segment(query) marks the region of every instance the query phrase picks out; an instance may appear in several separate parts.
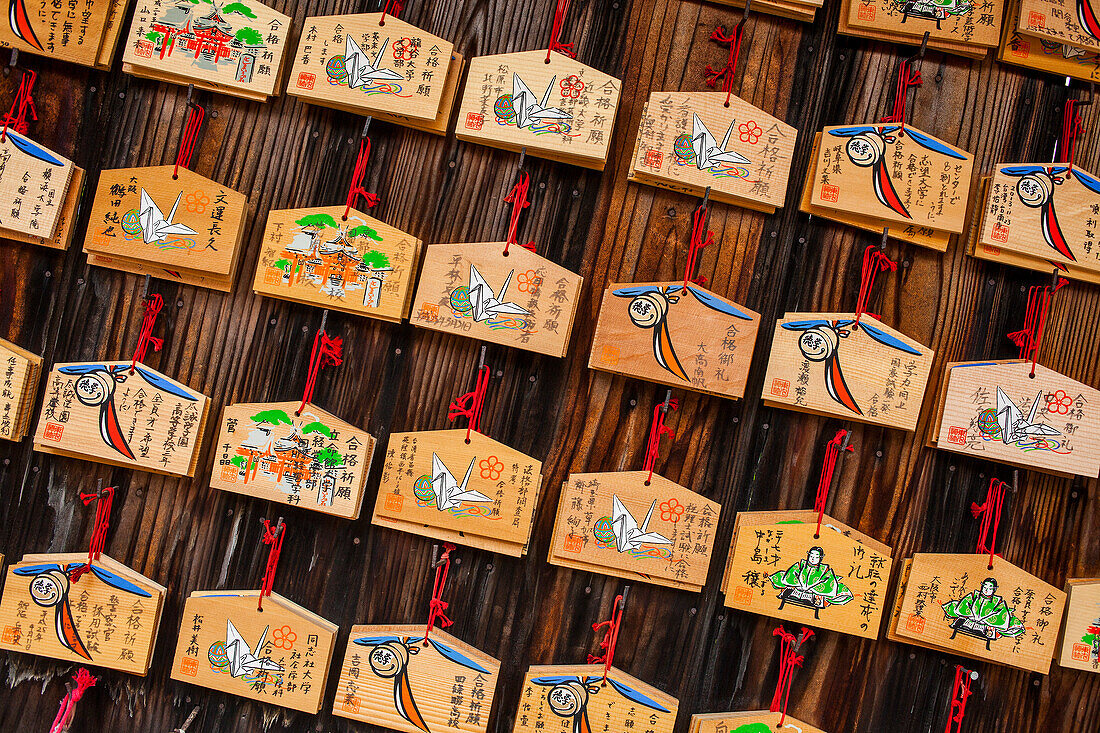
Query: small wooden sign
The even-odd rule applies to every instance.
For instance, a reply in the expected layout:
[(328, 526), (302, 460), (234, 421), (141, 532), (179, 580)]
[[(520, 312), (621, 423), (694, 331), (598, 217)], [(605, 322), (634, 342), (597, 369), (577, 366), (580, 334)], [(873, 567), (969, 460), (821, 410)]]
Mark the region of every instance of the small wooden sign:
[(529, 155), (599, 170), (605, 166), (622, 86), (620, 80), (559, 53), (550, 52), (550, 63), (546, 63), (547, 52), (543, 50), (485, 56), (472, 59), (460, 106), (456, 134), (459, 139), (514, 151), (524, 150)]
[(1000, 558), (995, 558), (993, 569), (989, 569), (989, 555), (917, 553), (913, 556), (906, 584), (898, 587), (901, 600), (896, 634), (904, 640), (980, 660), (1047, 674), (1057, 647), (1058, 634), (1066, 597), (1065, 593)]
[(672, 733), (678, 707), (676, 699), (612, 666), (603, 685), (604, 665), (531, 666), (526, 674), (512, 733), (585, 733), (589, 731), (631, 731), (655, 733)]
[(4, 230), (45, 239), (53, 239), (68, 193), (74, 167), (71, 161), (53, 152), (10, 128), (0, 135), (0, 226)]
[(952, 365), (948, 370), (936, 445), (941, 449), (1042, 471), (1096, 478), (1100, 470), (1100, 391), (1041, 365), (1035, 365), (1035, 377), (1031, 377), (1032, 363), (1013, 360), (1009, 363), (975, 362)]
[(650, 476), (645, 470), (570, 475), (562, 488), (548, 559), (551, 564), (699, 592), (706, 582), (721, 505), (657, 474)]
[(8, 25), (0, 24), (0, 46), (89, 67), (108, 68), (117, 40), (117, 34), (113, 36), (108, 32), (109, 26), (125, 13), (129, 0), (86, 0), (80, 5), (58, 5), (42, 2), (30, 3), (25, 0), (9, 0)]
[(779, 712), (761, 711), (736, 712), (697, 714), (692, 716), (688, 733), (783, 733), (788, 730), (792, 733), (825, 733), (823, 730), (803, 722), (788, 714), (783, 716)]
[(951, 233), (962, 233), (966, 217), (973, 162), (971, 154), (906, 125), (876, 124), (872, 125), (825, 127), (815, 166), (817, 173), (810, 201), (815, 206), (873, 217), (884, 222), (904, 225), (913, 224)]
[(486, 731), (493, 703), (500, 665), (499, 661), (441, 630), (433, 629), (425, 643), (423, 625), (372, 626), (358, 625), (351, 628), (333, 708), (335, 715), (409, 733), (424, 733), (446, 729), (474, 733)]
[(52, 236), (41, 236), (33, 234), (27, 234), (0, 227), (0, 237), (9, 240), (37, 245), (60, 250), (68, 249), (77, 228), (77, 221), (86, 172), (74, 164), (71, 176)]
[(257, 609), (260, 591), (195, 591), (187, 598), (182, 612), (180, 629), (171, 670), (172, 679), (266, 703), (311, 713), (319, 713), (322, 704), (338, 626), (275, 593), (263, 597), (263, 611)]
[(919, 43), (925, 32), (929, 32), (929, 38), (982, 47), (992, 47), (998, 45), (1004, 14), (1005, 0), (981, 0), (975, 3), (971, 0), (854, 0), (850, 3), (847, 19), (849, 27), (862, 28), (892, 40), (898, 36), (915, 38), (912, 42)]
[(677, 282), (630, 284), (611, 283), (604, 293), (589, 359), (589, 368), (639, 378), (658, 383), (731, 398), (743, 397), (760, 322), (759, 314), (697, 285)]
[(541, 462), (475, 431), (466, 443), (466, 429), (442, 430), (391, 434), (387, 445), (383, 473), (372, 520), (374, 524), (518, 557), (525, 554), (541, 483)]
[(47, 377), (44, 398), (34, 436), (34, 450), (168, 475), (193, 476), (200, 451), (209, 403), (207, 397), (141, 363), (132, 367), (130, 362), (111, 361), (96, 363), (83, 362), (55, 364)]
[(343, 219), (344, 207), (332, 206), (270, 211), (256, 267), (253, 290), (258, 294), (396, 322), (407, 316), (412, 297), (414, 275), (421, 245), (421, 240), (354, 209)]
[(709, 188), (711, 199), (736, 204), (746, 201), (772, 210), (783, 207), (797, 134), (796, 129), (737, 96), (731, 96), (727, 105), (725, 92), (653, 92), (643, 112), (637, 135), (631, 180), (700, 196)]
[(210, 485), (214, 488), (257, 497), (351, 519), (359, 518), (364, 488), (374, 454), (375, 440), (370, 434), (309, 403), (299, 414), (297, 402), (231, 404), (223, 410)]
[(838, 24), (838, 33), (864, 39), (885, 40), (901, 44), (914, 45), (918, 44), (926, 45), (928, 49), (975, 59), (984, 59), (988, 54), (988, 48), (971, 44), (940, 40), (930, 36), (926, 44), (922, 42), (924, 28), (920, 31), (920, 38), (915, 39), (910, 35), (888, 33), (851, 25), (848, 20), (851, 14), (851, 7), (860, 0), (841, 0)]
[(934, 354), (932, 350), (864, 313), (857, 319), (853, 313), (787, 313), (776, 324), (762, 396), (767, 404), (911, 431), (915, 430)]
[(1057, 662), (1062, 667), (1091, 672), (1100, 672), (1100, 579), (1090, 578), (1088, 579), (1067, 579), (1066, 586), (1067, 596), (1065, 618), (1061, 633)]
[(32, 414), (42, 367), (42, 358), (8, 341), (0, 339), (0, 438), (15, 441), (21, 441), (30, 429)]
[(103, 554), (87, 568), (88, 553), (30, 554), (8, 568), (0, 608), (0, 648), (81, 664), (94, 665), (143, 676), (148, 672), (161, 614), (166, 588)]
[(234, 0), (222, 3), (187, 0), (148, 0), (137, 4), (130, 28), (123, 58), (124, 70), (134, 75), (181, 84), (190, 84), (217, 92), (263, 101), (275, 94), (284, 58), (291, 19), (256, 0)]
[(1093, 51), (1100, 50), (1100, 5), (1096, 5), (1090, 0), (1076, 0), (1071, 4), (1065, 0), (1019, 0), (1018, 29), (1020, 33), (1072, 47)]
[(523, 247), (512, 246), (504, 256), (504, 242), (469, 244), (435, 244), (427, 246), (410, 317), (413, 325), (447, 333), (456, 334), (557, 357), (565, 356), (584, 278)]
[(1052, 38), (1027, 35), (1022, 34), (1019, 29), (1019, 0), (1006, 0), (1005, 21), (997, 57), (1001, 62), (1049, 72), (1061, 76), (1068, 76), (1086, 81), (1100, 81), (1100, 55), (1095, 51), (1087, 51), (1083, 48), (1066, 45)]

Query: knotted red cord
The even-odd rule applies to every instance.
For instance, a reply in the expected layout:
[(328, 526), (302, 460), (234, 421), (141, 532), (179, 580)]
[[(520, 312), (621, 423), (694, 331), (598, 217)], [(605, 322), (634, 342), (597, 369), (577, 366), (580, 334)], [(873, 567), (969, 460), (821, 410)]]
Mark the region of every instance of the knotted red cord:
[(286, 525), (280, 520), (274, 528), (269, 521), (264, 518), (264, 532), (261, 543), (270, 545), (269, 554), (261, 584), (261, 588), (258, 598), (258, 610), (262, 611), (262, 601), (265, 596), (270, 596), (273, 586), (274, 579), (284, 538), (286, 533)]
[(447, 628), (453, 624), (452, 620), (444, 614), (450, 605), (441, 598), (446, 581), (450, 564), (450, 553), (457, 548), (454, 544), (443, 542), (444, 551), (436, 565), (432, 596), (429, 602), (429, 616), (422, 644), (427, 647), (430, 632), (434, 627), (437, 620), (440, 620), (440, 628)]
[(727, 45), (729, 50), (726, 64), (721, 70), (715, 70), (709, 63), (705, 69), (705, 83), (713, 89), (720, 79), (723, 83), (722, 90), (727, 93), (725, 106), (729, 107), (732, 94), (732, 87), (742, 41), (745, 19), (743, 18), (738, 24), (732, 34), (727, 36), (722, 25), (717, 26), (710, 36), (710, 40), (715, 41), (721, 45)]
[(903, 125), (906, 123), (906, 100), (908, 89), (912, 87), (920, 86), (922, 82), (920, 71), (912, 68), (912, 61), (904, 60), (899, 63), (893, 105), (892, 114), (882, 117), (881, 122), (895, 123)]
[(861, 315), (865, 312), (877, 318), (878, 316), (866, 310), (869, 301), (875, 278), (879, 271), (896, 271), (898, 265), (875, 245), (869, 245), (864, 252), (861, 269), (860, 289), (855, 314), (855, 319), (857, 323)]
[(380, 201), (375, 194), (367, 192), (362, 184), (370, 154), (371, 143), (369, 138), (365, 137), (360, 140), (360, 147), (354, 167), (346, 201), (346, 207), (341, 219), (346, 221), (351, 208), (357, 204), (358, 197), (362, 195), (368, 209), (374, 206)]
[(706, 284), (707, 280), (704, 276), (693, 277), (702, 250), (713, 243), (713, 232), (707, 230), (708, 205), (704, 204), (697, 208), (693, 215), (692, 232), (685, 269), (683, 286), (686, 292), (689, 282), (700, 285)]
[[(814, 507), (818, 514), (817, 527), (815, 539), (819, 537), (824, 513), (832, 482), (836, 462), (842, 448), (842, 441), (849, 432), (841, 428), (827, 444), (826, 451), (819, 479)], [(850, 445), (842, 449), (853, 452), (854, 447)]]
[(342, 362), (342, 338), (330, 338), (323, 328), (318, 330), (312, 348), (306, 382), (301, 403), (295, 414), (300, 415), (306, 404), (312, 401), (317, 378), (320, 370), (328, 365), (339, 366)]
[(1059, 277), (1055, 286), (1032, 286), (1029, 290), (1024, 329), (1006, 334), (1008, 338), (1013, 341), (1020, 349), (1020, 358), (1032, 360), (1030, 376), (1034, 378), (1038, 352), (1041, 344), (1051, 296), (1068, 282), (1065, 278)]
[(114, 495), (115, 487), (105, 487), (94, 492), (88, 493), (80, 492), (80, 499), (86, 507), (93, 502), (97, 502), (95, 519), (89, 545), (88, 562), (74, 569), (70, 574), (70, 582), (76, 582), (85, 573), (91, 569), (93, 561), (99, 560), (104, 549)]
[(967, 699), (971, 694), (971, 672), (956, 664), (953, 686), (952, 699), (947, 723), (944, 733), (952, 733), (952, 722), (956, 722), (955, 733), (961, 733)]
[(74, 676), (75, 687), (71, 687), (61, 701), (58, 713), (49, 729), (49, 733), (63, 733), (70, 724), (77, 704), (82, 698), (86, 691), (96, 684), (97, 678), (91, 675), (87, 669), (81, 667)]
[(1083, 123), (1077, 100), (1067, 98), (1064, 108), (1062, 132), (1058, 148), (1058, 158), (1057, 162), (1072, 165), (1074, 156), (1076, 139), (1080, 133), (1084, 131)]
[(778, 726), (782, 728), (785, 718), (794, 668), (801, 667), (804, 656), (797, 653), (802, 643), (813, 636), (813, 631), (803, 627), (798, 638), (788, 632), (781, 626), (773, 630), (773, 636), (780, 636), (779, 676), (769, 711), (782, 713)]
[(643, 468), (648, 474), (645, 484), (650, 484), (654, 470), (655, 463), (658, 457), (659, 447), (662, 436), (666, 435), (670, 436), (674, 435), (674, 429), (664, 426), (664, 418), (668, 408), (675, 410), (678, 406), (678, 400), (671, 399), (666, 403), (661, 403), (655, 406), (651, 428), (648, 439)]
[(178, 151), (173, 174), (173, 179), (178, 179), (178, 171), (180, 167), (189, 168), (200, 128), (206, 112), (202, 106), (195, 104), (189, 104), (189, 110), (188, 119), (184, 129)]
[(508, 233), (503, 252), (504, 255), (508, 255), (509, 245), (518, 245), (535, 252), (535, 241), (530, 241), (526, 244), (520, 245), (517, 240), (519, 216), (523, 209), (527, 208), (530, 204), (527, 198), (527, 193), (529, 189), (529, 174), (523, 172), (504, 201), (512, 204)]
[(379, 23), (380, 27), (385, 25), (385, 18), (388, 13), (393, 17), (397, 18), (403, 9), (404, 4), (403, 0), (387, 0), (382, 12), (382, 15)]
[(451, 402), (449, 409), (448, 418), (453, 421), (460, 416), (468, 417), (468, 423), (466, 439), (466, 443), (470, 442), (471, 432), (478, 432), (480, 417), (483, 407), (491, 371), (488, 365), (482, 365), (479, 369), (474, 391), (466, 393)]
[(155, 294), (144, 299), (144, 315), (137, 345), (132, 359), (131, 374), (135, 371), (137, 362), (144, 362), (148, 347), (151, 343), (155, 352), (160, 351), (163, 345), (163, 339), (152, 336), (152, 331), (155, 325), (157, 317), (163, 306), (163, 297), (159, 294)]
[(586, 661), (590, 664), (598, 664), (602, 663), (604, 667), (603, 680), (602, 684), (606, 684), (607, 676), (613, 664), (615, 651), (620, 628), (623, 611), (625, 606), (624, 597), (620, 593), (614, 601), (611, 619), (592, 625), (593, 631), (598, 631), (606, 626), (606, 631), (599, 645), (604, 652), (599, 656), (589, 654)]
[(3, 130), (0, 134), (0, 140), (6, 142), (6, 134), (9, 126), (20, 134), (25, 134), (28, 128), (26, 117), (28, 111), (33, 120), (37, 121), (37, 114), (31, 93), (37, 77), (36, 73), (32, 71), (23, 71), (20, 85), (9, 112), (3, 117)]
[(974, 517), (982, 517), (976, 549), (977, 554), (989, 553), (989, 569), (993, 569), (993, 560), (995, 556), (995, 547), (1005, 491), (1007, 484), (995, 478), (991, 478), (985, 501), (980, 505), (972, 503), (971, 512)]
[(565, 18), (568, 13), (570, 4), (570, 0), (557, 0), (548, 51), (546, 56), (545, 63), (550, 64), (551, 52), (559, 52), (572, 58), (576, 58), (576, 52), (573, 47), (574, 43), (560, 43), (560, 37), (564, 23)]

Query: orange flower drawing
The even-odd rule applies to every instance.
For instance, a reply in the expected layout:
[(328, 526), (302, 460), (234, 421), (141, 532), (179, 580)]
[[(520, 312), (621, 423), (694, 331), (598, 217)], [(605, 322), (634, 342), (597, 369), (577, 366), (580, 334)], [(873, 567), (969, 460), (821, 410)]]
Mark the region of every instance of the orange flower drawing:
[(762, 128), (753, 121), (742, 123), (738, 126), (739, 138), (742, 142), (756, 144), (763, 132)]
[(296, 633), (289, 626), (285, 625), (272, 631), (272, 645), (277, 648), (288, 650), (293, 649), (294, 643), (297, 639)]
[(580, 79), (577, 75), (569, 75), (559, 81), (562, 96), (566, 98), (571, 98), (575, 99), (579, 98), (585, 88), (585, 84)]
[(661, 503), (659, 507), (660, 511), (661, 520), (674, 523), (678, 523), (684, 514), (685, 508), (673, 497), (668, 500)]
[(185, 208), (190, 212), (198, 214), (204, 213), (208, 204), (210, 203), (210, 198), (204, 192), (200, 190), (187, 195), (185, 198)]
[(1063, 390), (1058, 390), (1053, 393), (1046, 395), (1046, 409), (1048, 413), (1067, 415), (1073, 402), (1072, 398)]
[(537, 292), (541, 284), (542, 278), (537, 275), (535, 270), (533, 269), (519, 274), (517, 278), (517, 287), (519, 291), (533, 294)]
[(416, 58), (419, 53), (419, 48), (412, 38), (407, 37), (399, 40), (394, 43), (393, 52), (393, 56), (395, 60), (401, 60), (410, 61)]
[(480, 474), (481, 478), (485, 479), (496, 480), (500, 478), (504, 468), (504, 464), (498, 460), (495, 455), (479, 461)]

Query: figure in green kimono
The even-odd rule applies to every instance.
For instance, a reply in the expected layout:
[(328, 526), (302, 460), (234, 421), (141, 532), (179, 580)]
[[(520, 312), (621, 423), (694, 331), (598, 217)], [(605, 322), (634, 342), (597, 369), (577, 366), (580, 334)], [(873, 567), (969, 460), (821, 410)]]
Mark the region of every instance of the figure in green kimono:
[(821, 547), (815, 546), (808, 551), (806, 558), (798, 561), (784, 572), (772, 574), (769, 579), (774, 588), (781, 591), (778, 596), (780, 600), (780, 610), (787, 603), (814, 609), (816, 619), (820, 609), (830, 605), (843, 605), (853, 600), (853, 594), (837, 577), (828, 564), (823, 562), (824, 551)]
[(998, 584), (996, 580), (990, 577), (983, 581), (979, 590), (975, 590), (957, 600), (951, 600), (942, 604), (945, 617), (951, 620), (952, 639), (959, 633), (985, 640), (987, 650), (990, 643), (1004, 636), (1014, 638), (1021, 636), (1026, 631), (1023, 623), (1014, 616), (1002, 597), (997, 594)]

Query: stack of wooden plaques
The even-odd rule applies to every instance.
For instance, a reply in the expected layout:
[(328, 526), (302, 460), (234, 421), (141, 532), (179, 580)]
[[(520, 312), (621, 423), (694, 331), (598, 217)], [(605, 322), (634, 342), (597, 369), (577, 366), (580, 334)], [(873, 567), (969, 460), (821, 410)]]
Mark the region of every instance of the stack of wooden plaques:
[(910, 45), (920, 45), (927, 34), (927, 48), (943, 52), (973, 58), (984, 58), (990, 49), (999, 45), (1006, 0), (983, 0), (977, 3), (970, 0), (843, 0), (838, 30), (841, 34), (864, 38), (870, 38)]
[(1065, 588), (1067, 595), (1065, 618), (1060, 635), (1057, 662), (1062, 667), (1092, 672), (1100, 672), (1100, 578), (1067, 579)]
[(86, 0), (81, 4), (32, 4), (24, 0), (9, 0), (9, 21), (7, 25), (0, 24), (0, 46), (103, 70), (109, 69), (118, 43), (129, 0)]
[(455, 52), (451, 43), (395, 17), (376, 12), (350, 15), (307, 17), (291, 71), (286, 92), (312, 103), (356, 114), (367, 115), (434, 134), (445, 135), (453, 113), (464, 65), (463, 57)]
[(0, 158), (6, 162), (0, 169), (0, 210), (5, 212), (0, 229), (0, 238), (65, 250), (71, 242), (76, 222), (77, 211), (84, 180), (84, 171), (70, 161), (9, 127), (0, 133)]
[(30, 430), (32, 411), (36, 397), (42, 366), (42, 358), (8, 341), (0, 339), (0, 438), (20, 442)]
[[(1060, 76), (1066, 76), (1088, 81), (1100, 81), (1100, 50), (1090, 47), (1067, 44), (1067, 37), (1059, 37), (1057, 31), (1050, 33), (1042, 12), (1031, 20), (1036, 30), (1028, 30), (1028, 22), (1020, 13), (1021, 0), (1007, 0), (1005, 18), (998, 54), (998, 61), (1043, 71)], [(1059, 23), (1053, 26), (1072, 23), (1072, 15), (1063, 5), (1059, 5)], [(1088, 0), (1080, 0), (1077, 4), (1079, 20), (1083, 12), (1093, 13)], [(1038, 26), (1042, 18), (1042, 28)]]
[[(812, 22), (816, 16), (816, 11), (822, 7), (824, 0), (753, 0), (750, 10), (762, 12), (776, 16), (804, 22)], [(745, 8), (745, 0), (714, 0), (720, 4), (729, 5), (738, 8)]]
[[(820, 729), (805, 723), (792, 716), (770, 711), (746, 711), (692, 715), (688, 733), (766, 733), (789, 730), (793, 733), (826, 733)], [(780, 726), (780, 720), (785, 721)]]
[(194, 3), (190, 0), (161, 0), (139, 3), (134, 14), (123, 55), (123, 70), (135, 76), (197, 87), (261, 102), (267, 101), (279, 88), (291, 18), (268, 7), (257, 0), (235, 0), (225, 3)]

